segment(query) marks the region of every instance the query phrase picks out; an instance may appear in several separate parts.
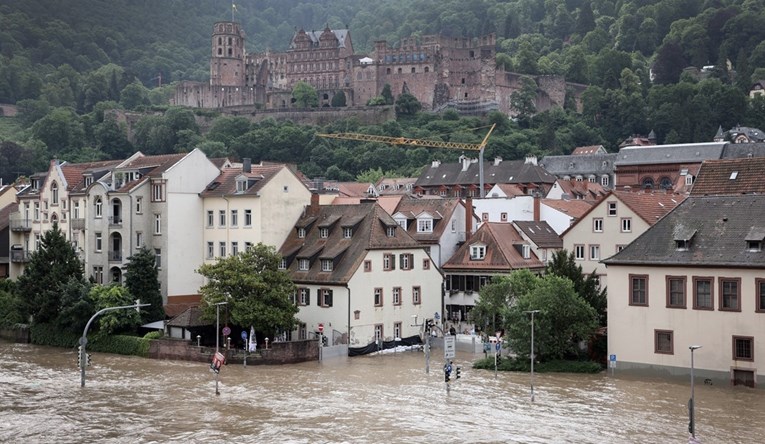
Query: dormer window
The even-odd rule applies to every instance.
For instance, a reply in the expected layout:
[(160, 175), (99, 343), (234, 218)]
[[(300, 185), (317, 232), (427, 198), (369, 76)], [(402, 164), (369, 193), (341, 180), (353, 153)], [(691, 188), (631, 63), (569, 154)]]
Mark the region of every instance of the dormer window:
[(238, 193), (242, 193), (246, 191), (247, 189), (247, 180), (245, 179), (241, 179), (236, 181), (236, 192)]
[(486, 250), (486, 246), (482, 244), (476, 244), (470, 246), (470, 260), (481, 260), (485, 258)]
[(93, 177), (91, 176), (86, 176), (85, 179), (85, 187), (87, 187), (91, 185), (93, 181)]
[(287, 268), (287, 260), (284, 258), (283, 257), (280, 261), (278, 269), (282, 270), (286, 270)]
[(303, 227), (299, 228), (298, 227), (297, 232), (298, 238), (305, 238), (306, 234), (305, 228), (301, 228)]
[(308, 271), (310, 267), (310, 263), (309, 259), (299, 259), (298, 266), (298, 270), (303, 271)]
[(395, 237), (395, 233), (396, 229), (395, 227), (387, 227), (387, 237)]
[(522, 254), (524, 259), (530, 259), (530, 255), (531, 249), (529, 245), (524, 245), (526, 244), (522, 245)]
[(433, 231), (433, 220), (430, 216), (425, 218), (418, 219), (417, 224), (417, 233), (429, 233)]
[(324, 272), (331, 272), (333, 269), (333, 263), (332, 259), (321, 259), (321, 270)]
[(31, 182), (32, 189), (33, 191), (37, 191), (39, 188), (39, 179), (32, 179)]
[(746, 234), (745, 240), (747, 244), (747, 250), (750, 252), (757, 252), (762, 251), (762, 245), (765, 238), (765, 229), (757, 227), (752, 227), (747, 235)]
[(351, 227), (344, 227), (343, 230), (343, 238), (348, 239), (352, 238), (353, 230)]
[(687, 227), (679, 226), (674, 229), (674, 238), (675, 246), (677, 251), (688, 251), (691, 245), (692, 238), (693, 238), (697, 230)]
[(327, 228), (320, 228), (319, 230), (320, 238), (321, 238), (325, 239), (329, 237), (329, 229)]

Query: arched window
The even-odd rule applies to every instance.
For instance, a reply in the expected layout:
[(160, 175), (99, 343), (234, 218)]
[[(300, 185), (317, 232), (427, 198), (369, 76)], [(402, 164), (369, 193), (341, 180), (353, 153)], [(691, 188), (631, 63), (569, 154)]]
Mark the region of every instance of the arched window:
[(94, 199), (95, 215), (95, 217), (102, 217), (103, 203), (101, 197), (99, 196)]
[(666, 190), (671, 189), (672, 187), (672, 180), (668, 177), (662, 177), (660, 180), (660, 188)]
[(642, 180), (641, 185), (643, 189), (653, 189), (654, 185), (654, 179), (650, 177), (646, 177)]
[(59, 199), (59, 191), (58, 187), (57, 182), (53, 181), (51, 185), (51, 192), (52, 198), (51, 196), (52, 204), (54, 205), (58, 205)]

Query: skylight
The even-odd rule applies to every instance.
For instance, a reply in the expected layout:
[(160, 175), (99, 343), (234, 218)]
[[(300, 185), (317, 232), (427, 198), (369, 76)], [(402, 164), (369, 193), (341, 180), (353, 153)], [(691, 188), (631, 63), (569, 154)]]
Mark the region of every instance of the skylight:
[(739, 172), (736, 171), (732, 172), (729, 179), (731, 180), (735, 180), (737, 177), (738, 173)]

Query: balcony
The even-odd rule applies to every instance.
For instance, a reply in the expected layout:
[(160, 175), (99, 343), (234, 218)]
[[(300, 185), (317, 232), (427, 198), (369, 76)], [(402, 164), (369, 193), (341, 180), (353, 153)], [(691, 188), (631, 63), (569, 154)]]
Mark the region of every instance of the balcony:
[(109, 219), (109, 224), (112, 225), (120, 225), (122, 224), (122, 220), (121, 216), (110, 216)]
[(108, 252), (108, 258), (109, 262), (121, 262), (122, 260), (122, 255), (121, 251), (112, 251)]
[(71, 225), (72, 229), (77, 230), (85, 230), (86, 228), (85, 219), (75, 218), (77, 219), (71, 219)]
[(13, 215), (10, 218), (10, 225), (11, 231), (16, 232), (30, 232), (32, 229), (32, 219), (25, 219), (19, 216), (21, 214), (17, 214), (15, 218)]
[(10, 259), (12, 263), (25, 263), (29, 262), (30, 258), (30, 254), (28, 251), (20, 250), (11, 250), (11, 254)]

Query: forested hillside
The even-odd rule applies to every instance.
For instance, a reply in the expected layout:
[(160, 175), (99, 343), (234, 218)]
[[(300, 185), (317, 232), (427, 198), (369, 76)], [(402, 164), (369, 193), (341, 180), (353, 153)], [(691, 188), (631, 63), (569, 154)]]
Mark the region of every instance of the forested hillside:
[[(517, 121), (504, 121), (490, 141), (488, 152), (509, 159), (529, 154), (566, 153), (579, 144), (604, 143), (611, 151), (627, 136), (655, 131), (661, 142), (709, 141), (721, 124), (726, 129), (738, 124), (765, 128), (765, 100), (747, 98), (752, 82), (765, 78), (765, 1), (761, 0), (396, 0), (242, 0), (236, 3), (235, 20), (242, 22), (247, 35), (248, 50), (285, 49), (295, 29), (350, 28), (356, 52), (370, 51), (375, 40), (385, 39), (393, 43), (406, 36), (439, 33), (447, 35), (477, 36), (492, 32), (497, 34), (497, 62), (521, 74), (560, 74), (570, 81), (592, 85), (585, 93), (582, 114), (570, 108), (537, 114), (518, 96), (520, 115)], [(217, 122), (210, 134), (200, 134), (190, 110), (163, 110), (175, 82), (183, 79), (206, 80), (212, 22), (232, 19), (231, 3), (218, 0), (74, 0), (4, 0), (0, 6), (0, 102), (17, 104), (21, 114), (0, 124), (0, 177), (7, 181), (44, 167), (49, 157), (78, 160), (120, 157), (139, 149), (148, 153), (181, 151), (200, 146), (211, 154), (297, 162), (310, 174), (349, 179), (371, 168), (399, 174), (413, 174), (433, 157), (447, 158), (458, 154), (322, 141), (312, 137), (315, 128), (270, 123), (254, 125), (230, 118)], [(352, 122), (337, 122), (340, 127), (394, 135), (398, 132), (419, 137), (480, 139), (480, 134), (450, 135), (454, 128), (483, 127), (487, 122), (447, 116), (406, 116), (383, 127), (363, 128)], [(140, 122), (134, 143), (128, 142), (123, 128), (103, 110), (116, 108), (159, 111)], [(276, 137), (267, 147), (261, 136)]]

